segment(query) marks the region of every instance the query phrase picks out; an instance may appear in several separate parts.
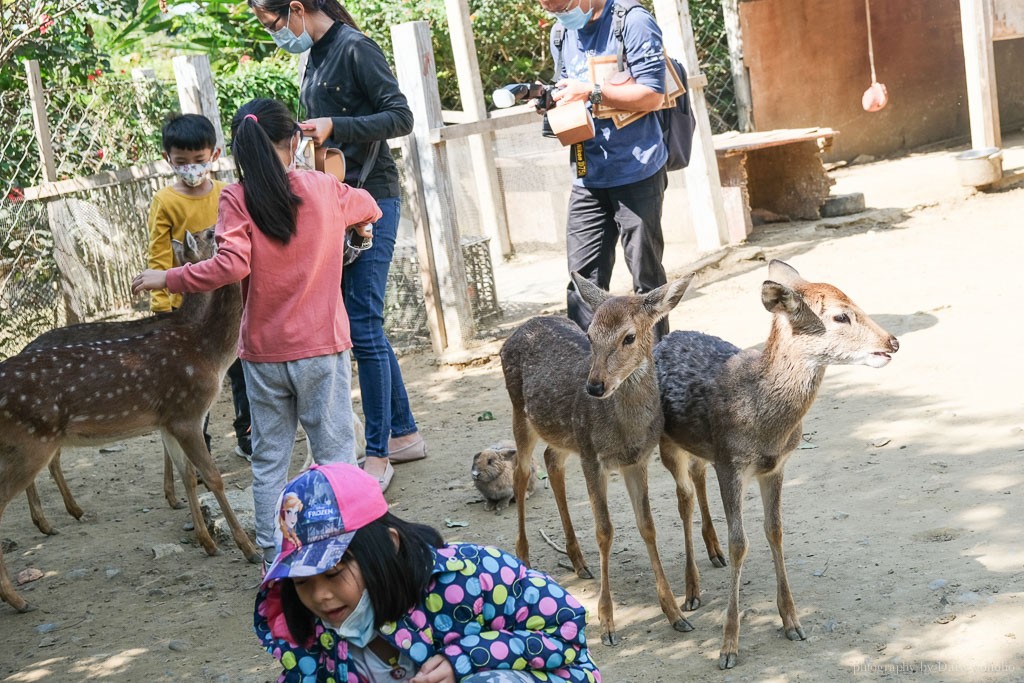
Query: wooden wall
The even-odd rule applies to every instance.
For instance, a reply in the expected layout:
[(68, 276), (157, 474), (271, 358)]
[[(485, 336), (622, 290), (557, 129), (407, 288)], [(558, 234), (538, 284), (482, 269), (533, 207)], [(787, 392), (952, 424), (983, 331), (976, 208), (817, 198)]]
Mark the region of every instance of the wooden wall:
[[(827, 156), (828, 160), (848, 160), (862, 154), (879, 156), (896, 153), (939, 141), (969, 137), (969, 120), (958, 0), (875, 0), (871, 5), (875, 63), (878, 80), (889, 88), (889, 104), (881, 112), (867, 113), (861, 107), (861, 94), (871, 84), (864, 0), (750, 0), (739, 4), (746, 65), (750, 74), (756, 129), (826, 126), (841, 131)], [(996, 41), (995, 54), (1001, 123), (1004, 130), (1018, 129), (1024, 122), (1024, 62), (1024, 39)]]

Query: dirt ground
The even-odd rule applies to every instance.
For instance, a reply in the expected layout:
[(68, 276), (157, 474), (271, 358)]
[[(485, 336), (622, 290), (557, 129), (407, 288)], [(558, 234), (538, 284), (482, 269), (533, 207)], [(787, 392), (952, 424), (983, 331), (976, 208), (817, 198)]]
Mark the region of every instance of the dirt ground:
[[(670, 318), (673, 329), (702, 329), (747, 348), (764, 342), (770, 320), (758, 297), (769, 257), (786, 260), (810, 280), (833, 282), (900, 340), (902, 348), (886, 368), (832, 367), (804, 424), (805, 442), (787, 464), (784, 507), (786, 564), (807, 641), (787, 641), (775, 604), (774, 574), (756, 485), (747, 494), (745, 515), (750, 544), (741, 593), (742, 624), (738, 667), (725, 673), (716, 668), (730, 573), (713, 567), (698, 545), (704, 605), (687, 616), (697, 628), (688, 634), (673, 632), (657, 606), (648, 560), (619, 477), (613, 477), (609, 492), (616, 529), (611, 577), (620, 645), (601, 646), (596, 618), (597, 581), (577, 579), (539, 535), (541, 528), (560, 541), (562, 533), (550, 490), (541, 490), (527, 502), (534, 565), (554, 575), (591, 609), (590, 640), (605, 681), (1024, 681), (1024, 477), (1020, 464), (1024, 440), (1020, 253), (1024, 253), (1024, 188), (980, 195), (956, 184), (952, 149), (834, 171), (838, 192), (864, 191), (871, 211), (841, 221), (768, 225), (703, 273)], [(60, 535), (45, 538), (32, 525), (22, 496), (6, 509), (0, 536), (17, 544), (5, 554), (12, 575), (36, 567), (44, 576), (20, 588), (39, 609), (23, 615), (0, 605), (0, 682), (57, 680), (257, 682), (273, 679), (277, 670), (251, 634), (251, 611), (259, 570), (230, 545), (208, 558), (183, 528), (188, 510), (170, 510), (161, 496), (161, 457), (156, 436), (128, 440), (119, 451), (69, 450), (63, 459), (70, 485), (89, 514), (79, 523), (66, 516), (54, 485), (40, 476), (40, 492)], [(388, 498), (397, 514), (434, 524), (451, 539), (514, 546), (515, 512), (486, 513), (468, 475), (472, 453), (510, 435), (509, 410), (494, 341), (478, 349), (473, 363), (440, 366), (428, 353), (405, 356), (401, 361), (418, 419), (430, 445), (430, 459), (400, 466)], [(650, 487), (662, 558), (679, 601), (683, 592), (682, 536), (671, 478), (658, 462), (651, 463)], [(231, 453), (229, 394), (224, 392), (213, 414), (214, 451), (229, 487), (245, 488), (251, 480), (246, 464)], [(569, 482), (570, 502), (584, 551), (596, 573), (598, 556), (582, 476)], [(710, 484), (714, 523), (724, 540), (725, 524), (713, 477)], [(185, 552), (155, 560), (153, 546), (180, 542)], [(1020, 136), (1013, 150), (1024, 155)]]

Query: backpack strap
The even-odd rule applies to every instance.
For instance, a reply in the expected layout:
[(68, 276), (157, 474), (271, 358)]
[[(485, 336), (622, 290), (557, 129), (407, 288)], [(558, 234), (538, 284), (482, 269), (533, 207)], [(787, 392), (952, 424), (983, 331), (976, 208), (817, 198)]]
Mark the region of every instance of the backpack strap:
[(555, 67), (553, 77), (556, 82), (560, 79), (563, 65), (562, 51), (562, 47), (564, 43), (565, 33), (565, 27), (556, 21), (552, 29), (552, 38), (556, 53), (555, 56)]
[(618, 71), (625, 71), (628, 64), (625, 57), (625, 45), (624, 38), (626, 14), (631, 10), (642, 5), (636, 0), (612, 0), (613, 23), (612, 28), (612, 34), (617, 41), (617, 65)]

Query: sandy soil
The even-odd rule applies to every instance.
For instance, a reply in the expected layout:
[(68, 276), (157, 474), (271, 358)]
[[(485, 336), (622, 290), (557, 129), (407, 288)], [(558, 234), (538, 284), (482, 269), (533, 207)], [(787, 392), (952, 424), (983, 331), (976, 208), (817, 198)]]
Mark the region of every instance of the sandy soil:
[[(807, 641), (787, 641), (775, 605), (774, 571), (761, 528), (762, 512), (756, 485), (747, 493), (745, 514), (751, 549), (743, 572), (740, 659), (737, 669), (721, 673), (716, 666), (731, 572), (714, 568), (698, 545), (704, 605), (687, 615), (697, 629), (683, 635), (672, 630), (658, 609), (649, 566), (620, 478), (612, 477), (610, 496), (616, 529), (611, 576), (620, 646), (601, 646), (596, 621), (597, 581), (577, 579), (537, 534), (541, 528), (557, 539), (563, 537), (550, 490), (541, 490), (527, 503), (534, 562), (574, 591), (592, 611), (590, 638), (606, 681), (1024, 680), (1024, 550), (1024, 503), (1020, 457), (1024, 448), (1019, 254), (1024, 253), (1024, 189), (977, 195), (956, 185), (949, 151), (837, 171), (837, 191), (863, 190), (873, 211), (845, 221), (767, 225), (700, 278), (670, 318), (672, 327), (705, 330), (747, 348), (764, 342), (769, 323), (758, 297), (768, 258), (783, 258), (809, 279), (835, 283), (901, 341), (901, 349), (887, 368), (833, 367), (804, 423), (807, 443), (789, 460), (783, 507), (788, 571)], [(5, 555), (12, 574), (37, 567), (45, 576), (20, 588), (39, 610), (22, 615), (0, 605), (0, 681), (87, 680), (134, 681), (265, 681), (277, 670), (251, 634), (251, 610), (258, 570), (227, 544), (218, 557), (207, 557), (183, 528), (188, 511), (169, 509), (161, 495), (161, 457), (155, 436), (126, 441), (116, 453), (82, 448), (63, 457), (70, 484), (89, 515), (79, 523), (64, 514), (56, 488), (41, 476), (41, 494), (60, 535), (44, 538), (30, 523), (23, 496), (8, 506), (0, 534), (17, 545)], [(510, 434), (508, 405), (494, 342), (478, 350), (476, 362), (442, 366), (425, 354), (405, 356), (402, 363), (419, 421), (430, 443), (430, 459), (401, 466), (388, 496), (397, 513), (435, 524), (451, 538), (514, 547), (515, 512), (486, 513), (468, 475), (472, 453)], [(682, 538), (671, 477), (654, 461), (650, 484), (662, 558), (680, 601), (683, 589)], [(225, 392), (214, 410), (215, 455), (230, 487), (245, 488), (251, 477), (243, 461), (231, 454), (230, 399)], [(583, 549), (596, 572), (598, 556), (582, 476), (576, 475), (568, 491)], [(180, 542), (185, 552), (157, 561), (153, 546)], [(725, 522), (712, 478), (713, 522), (725, 538)]]

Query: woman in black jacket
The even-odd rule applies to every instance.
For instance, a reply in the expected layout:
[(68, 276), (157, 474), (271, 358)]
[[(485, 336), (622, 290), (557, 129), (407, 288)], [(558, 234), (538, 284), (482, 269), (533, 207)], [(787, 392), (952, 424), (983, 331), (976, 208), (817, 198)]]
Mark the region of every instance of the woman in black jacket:
[(337, 0), (248, 0), (249, 6), (280, 48), (297, 55), (309, 50), (300, 90), (300, 101), (309, 116), (299, 127), (318, 144), (341, 149), (346, 161), (346, 183), (366, 189), (379, 204), (384, 216), (373, 226), (373, 246), (345, 268), (343, 280), (344, 298), (350, 321), (354, 355), (357, 361), (366, 432), (367, 458), (364, 468), (386, 489), (393, 475), (392, 462), (405, 462), (426, 457), (426, 447), (414, 421), (398, 362), (383, 329), (383, 311), (386, 282), (395, 244), (400, 208), (399, 175), (386, 140), (408, 134), (413, 126), (412, 114), (380, 47), (360, 31), (349, 13)]

